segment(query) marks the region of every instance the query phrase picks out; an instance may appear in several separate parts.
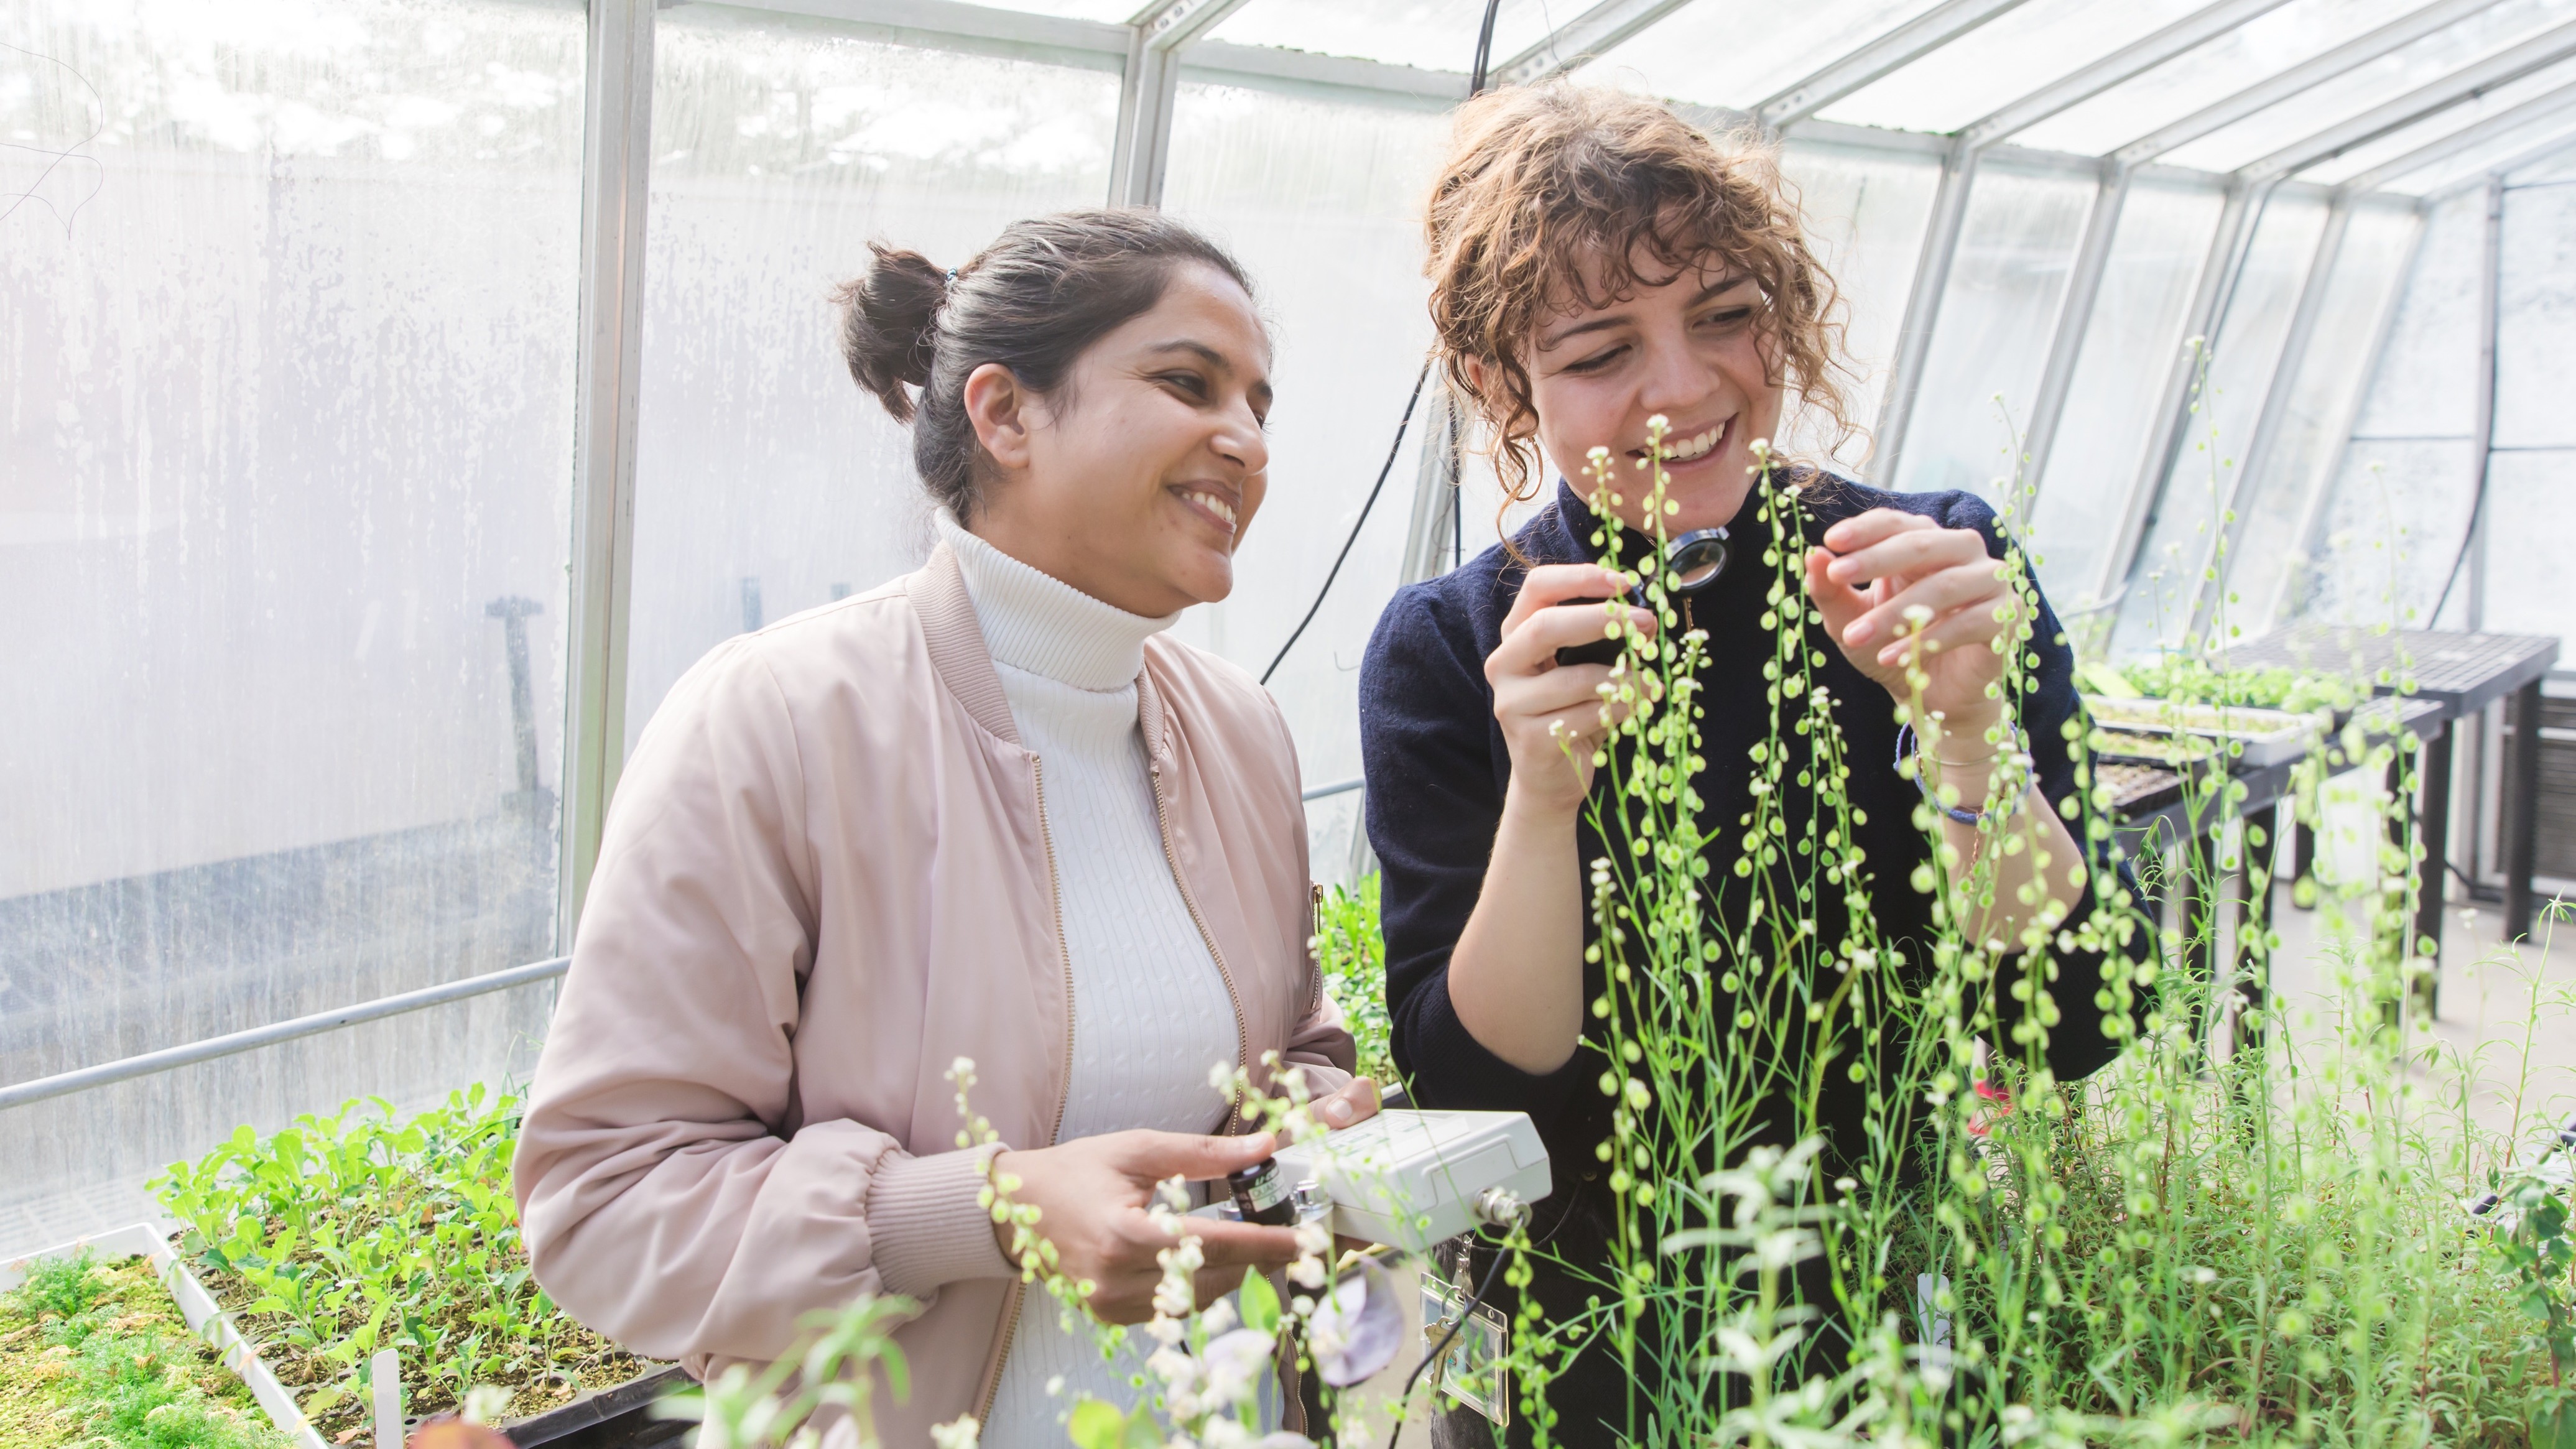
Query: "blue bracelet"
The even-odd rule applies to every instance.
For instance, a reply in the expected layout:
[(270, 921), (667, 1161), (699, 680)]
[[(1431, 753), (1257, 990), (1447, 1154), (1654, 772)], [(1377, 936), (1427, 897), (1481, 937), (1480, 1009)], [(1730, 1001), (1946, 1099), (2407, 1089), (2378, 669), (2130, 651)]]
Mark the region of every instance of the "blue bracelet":
[[(1973, 827), (1981, 825), (1988, 817), (1988, 812), (1949, 805), (1940, 800), (1924, 773), (1918, 758), (1915, 780), (1927, 803), (1953, 822)], [(1900, 770), (1908, 754), (1912, 752), (1916, 735), (1909, 722), (1900, 726), (1895, 749), (1894, 764)], [(2017, 727), (2008, 714), (2003, 721), (2010, 743), (2017, 749), (2021, 742)], [(2021, 810), (2021, 792), (2017, 792), (2000, 813), (2008, 816)]]

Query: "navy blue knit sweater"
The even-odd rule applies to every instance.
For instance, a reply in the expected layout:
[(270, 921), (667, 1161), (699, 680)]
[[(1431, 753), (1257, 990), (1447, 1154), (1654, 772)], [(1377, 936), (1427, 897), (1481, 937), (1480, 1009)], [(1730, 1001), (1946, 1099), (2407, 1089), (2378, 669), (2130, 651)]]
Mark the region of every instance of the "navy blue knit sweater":
[[(1548, 1143), (1557, 1182), (1539, 1221), (1561, 1255), (1581, 1259), (1607, 1230), (1607, 1196), (1593, 1148), (1608, 1136), (1610, 1104), (1595, 1085), (1604, 1061), (1589, 1041), (1557, 1072), (1531, 1076), (1496, 1057), (1461, 1024), (1448, 993), (1448, 957), (1477, 901), (1511, 767), (1483, 668), (1527, 571), (1498, 545), (1445, 576), (1401, 589), (1383, 613), (1364, 660), (1360, 691), (1368, 830), (1383, 867), (1382, 902), (1395, 1061), (1424, 1107), (1527, 1111)], [(1698, 791), (1707, 817), (1731, 823), (1750, 808), (1751, 747), (1771, 734), (1762, 670), (1774, 637), (1757, 623), (1776, 573), (1760, 559), (1771, 526), (1757, 518), (1758, 490), (1730, 526), (1736, 555), (1726, 575), (1692, 600), (1692, 623), (1709, 633)], [(1868, 893), (1883, 940), (1918, 947), (1933, 939), (1929, 897), (1910, 882), (1931, 847), (1912, 821), (1919, 786), (1896, 774), (1893, 702), (1809, 624), (1852, 763), (1849, 797), (1868, 817), (1858, 833), (1871, 877)], [(2018, 722), (2048, 800), (2061, 803), (2074, 787), (2062, 726), (2078, 707), (2070, 653), (2054, 616), (2043, 611), (2032, 645), (2040, 658)], [(1833, 523), (1879, 506), (1982, 532), (1996, 557), (2003, 549), (1991, 509), (1970, 493), (1897, 494), (1810, 473), (1799, 504), (1800, 525), (1812, 543)], [(2112, 1056), (2100, 1029), (2098, 961), (2067, 955), (2053, 989), (2064, 1018), (2052, 1034), (2050, 1063), (2063, 1080), (2084, 1075)], [(1596, 520), (1572, 489), (1560, 483), (1556, 498), (1514, 538), (1532, 563), (1589, 562)], [(1831, 1148), (1858, 1129), (1866, 1090), (1835, 1071), (1820, 1110)], [(1787, 1101), (1770, 1105), (1738, 1141), (1788, 1143), (1792, 1118)], [(1838, 898), (1816, 901), (1818, 936), (1832, 942), (1842, 933)], [(1709, 879), (1730, 882), (1736, 836), (1724, 832)], [(1589, 822), (1578, 828), (1582, 862), (1605, 853)], [(1601, 967), (1588, 967), (1584, 1000), (1603, 993)], [(1787, 799), (1793, 838), (1807, 802)], [(1570, 1283), (1556, 1285), (1572, 1306), (1581, 1302)]]

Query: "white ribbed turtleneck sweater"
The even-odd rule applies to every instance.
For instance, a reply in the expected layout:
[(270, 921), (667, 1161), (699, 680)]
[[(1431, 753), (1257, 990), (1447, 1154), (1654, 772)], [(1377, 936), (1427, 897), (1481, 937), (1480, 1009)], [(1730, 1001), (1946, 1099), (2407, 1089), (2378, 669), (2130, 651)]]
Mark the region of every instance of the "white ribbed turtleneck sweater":
[[(1004, 554), (942, 516), (940, 535), (957, 556), (974, 612), (1024, 746), (1038, 757), (1073, 984), (1074, 1021), (1068, 1092), (1058, 1142), (1136, 1127), (1205, 1134), (1221, 1127), (1227, 1103), (1208, 1084), (1211, 1065), (1237, 1063), (1239, 1040), (1232, 998), (1182, 897), (1164, 848), (1138, 715), (1137, 688), (1146, 640), (1176, 620), (1131, 615)], [(1126, 1407), (1137, 1395), (1125, 1378), (1143, 1367), (1140, 1352), (1114, 1369), (1103, 1363), (1085, 1327), (1066, 1334), (1053, 1301), (1034, 1291), (1026, 1296), (981, 1440), (986, 1449), (1062, 1445), (1062, 1418), (1085, 1393)]]

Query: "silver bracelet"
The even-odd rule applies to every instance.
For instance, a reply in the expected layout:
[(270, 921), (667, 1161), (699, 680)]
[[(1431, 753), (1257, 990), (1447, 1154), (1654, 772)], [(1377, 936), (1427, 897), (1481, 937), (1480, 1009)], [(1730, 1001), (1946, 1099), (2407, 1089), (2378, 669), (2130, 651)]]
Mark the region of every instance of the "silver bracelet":
[[(1972, 827), (1981, 825), (1993, 812), (1949, 805), (1940, 800), (1922, 768), (1919, 755), (1915, 780), (1927, 803), (1954, 822)], [(1896, 742), (1895, 765), (1900, 770), (1909, 753), (1915, 753), (1916, 736), (1910, 721), (1901, 726)], [(2017, 726), (2008, 713), (2002, 720), (2010, 750), (2017, 752), (2022, 742)], [(2027, 791), (2017, 791), (1999, 813), (2008, 817), (2022, 808), (2022, 796)], [(1999, 749), (1995, 759), (1999, 762), (2007, 751)]]

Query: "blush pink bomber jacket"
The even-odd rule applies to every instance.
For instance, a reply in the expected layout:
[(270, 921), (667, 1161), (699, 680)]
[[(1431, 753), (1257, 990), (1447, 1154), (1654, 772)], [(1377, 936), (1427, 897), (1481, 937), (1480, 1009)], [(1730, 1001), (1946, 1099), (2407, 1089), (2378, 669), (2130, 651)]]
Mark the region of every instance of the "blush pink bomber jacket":
[[(697, 1377), (786, 1354), (802, 1317), (869, 1291), (906, 1294), (926, 1306), (897, 1336), (912, 1375), (908, 1402), (878, 1396), (880, 1428), (891, 1445), (926, 1444), (928, 1426), (986, 1410), (1023, 1294), (994, 1242), (946, 1072), (958, 1056), (975, 1060), (974, 1106), (1014, 1148), (1049, 1145), (1062, 1116), (1073, 1018), (1045, 821), (1042, 761), (1022, 748), (953, 556), (942, 546), (919, 573), (721, 645), (677, 683), (645, 732), (617, 788), (572, 958), (525, 1110), (513, 1174), (536, 1280), (573, 1316), (640, 1355), (682, 1361)], [(1310, 955), (1312, 907), (1303, 812), (1291, 739), (1271, 697), (1235, 667), (1159, 635), (1146, 646), (1138, 709), (1170, 863), (1233, 996), (1238, 1039), (1208, 1046), (1255, 1068), (1268, 1050), (1307, 1067), (1319, 1092), (1345, 1082), (1354, 1052)]]

